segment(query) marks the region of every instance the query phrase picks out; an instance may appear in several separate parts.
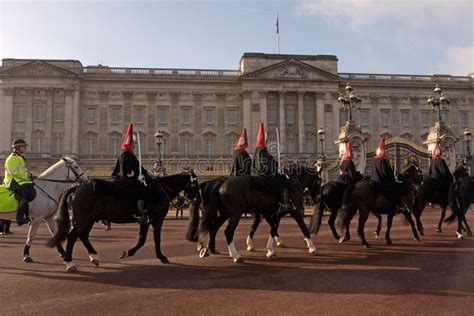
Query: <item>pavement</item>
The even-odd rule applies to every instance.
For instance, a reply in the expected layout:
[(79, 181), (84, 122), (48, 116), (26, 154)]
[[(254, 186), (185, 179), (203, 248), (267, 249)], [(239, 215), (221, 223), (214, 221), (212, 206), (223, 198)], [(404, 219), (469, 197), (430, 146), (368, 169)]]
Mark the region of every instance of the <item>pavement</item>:
[[(251, 224), (251, 218), (243, 218), (236, 232), (236, 247), (245, 258), (244, 264), (236, 264), (229, 258), (222, 230), (218, 234), (217, 248), (223, 253), (202, 259), (198, 258), (196, 244), (185, 241), (188, 220), (170, 219), (165, 221), (162, 234), (162, 250), (172, 263), (164, 264), (155, 259), (152, 233), (148, 237), (147, 243), (134, 257), (119, 260), (117, 255), (137, 243), (138, 225), (112, 225), (112, 231), (105, 231), (98, 223), (91, 233), (91, 241), (98, 251), (101, 262), (99, 268), (92, 265), (82, 244), (76, 243), (74, 256), (79, 272), (72, 274), (67, 272), (55, 250), (43, 246), (50, 235), (44, 224), (30, 250), (35, 263), (23, 263), (22, 254), (27, 228), (12, 225), (13, 235), (0, 236), (0, 315), (123, 315), (127, 314), (188, 315), (343, 315), (474, 315), (474, 240), (470, 237), (458, 241), (455, 234), (456, 225), (445, 226), (442, 234), (434, 232), (440, 209), (427, 209), (422, 217), (426, 235), (418, 242), (414, 241), (409, 227), (403, 225), (400, 216), (395, 218), (391, 234), (393, 245), (387, 246), (382, 235), (378, 240), (371, 236), (376, 224), (372, 215), (366, 227), (366, 235), (373, 248), (366, 249), (362, 246), (355, 231), (357, 220), (351, 226), (352, 240), (340, 245), (331, 237), (325, 217), (320, 235), (311, 237), (318, 249), (318, 256), (309, 255), (301, 233), (291, 218), (283, 218), (279, 232), (287, 247), (277, 249), (278, 259), (266, 259), (265, 247), (270, 229), (263, 222), (254, 240), (257, 252), (246, 252), (245, 240)], [(386, 229), (384, 215), (383, 235)], [(474, 217), (468, 213), (468, 221)]]

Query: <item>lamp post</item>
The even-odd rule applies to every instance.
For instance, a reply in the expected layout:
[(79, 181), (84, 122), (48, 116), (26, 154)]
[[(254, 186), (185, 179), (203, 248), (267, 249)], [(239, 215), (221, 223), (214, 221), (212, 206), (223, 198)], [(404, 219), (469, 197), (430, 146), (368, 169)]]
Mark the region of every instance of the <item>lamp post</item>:
[(466, 156), (466, 162), (468, 166), (468, 171), (470, 175), (471, 164), (471, 160), (472, 158), (470, 150), (470, 143), (472, 135), (472, 134), (467, 127), (463, 132), (464, 136), (464, 140), (466, 144), (466, 148), (465, 152)]
[(348, 82), (345, 88), (345, 94), (340, 93), (338, 99), (339, 104), (340, 102), (340, 109), (345, 111), (349, 111), (349, 121), (352, 121), (352, 109), (354, 108), (358, 110), (360, 109), (361, 101), (361, 100), (354, 91), (352, 87), (351, 87), (349, 83)]
[(427, 100), (427, 103), (431, 105), (432, 110), (434, 113), (436, 109), (438, 113), (438, 121), (441, 122), (441, 111), (444, 110), (448, 110), (448, 106), (450, 102), (449, 98), (443, 93), (441, 88), (437, 85), (436, 86), (434, 90), (434, 96), (430, 95)]
[(156, 134), (155, 135), (156, 143), (158, 147), (158, 172), (162, 172), (164, 176), (163, 159), (163, 152), (162, 148), (163, 142), (163, 134), (161, 130), (158, 130)]
[(321, 157), (320, 157), (323, 162), (325, 160), (324, 149), (325, 132), (323, 128), (320, 128), (317, 132), (321, 146)]

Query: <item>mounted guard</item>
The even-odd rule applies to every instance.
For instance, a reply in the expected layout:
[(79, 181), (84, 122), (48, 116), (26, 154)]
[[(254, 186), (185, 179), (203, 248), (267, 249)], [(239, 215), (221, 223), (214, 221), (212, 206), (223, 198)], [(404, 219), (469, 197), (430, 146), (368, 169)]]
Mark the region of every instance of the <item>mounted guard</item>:
[(433, 177), (439, 180), (442, 186), (448, 188), (453, 180), (453, 176), (449, 169), (446, 162), (443, 158), (439, 142), (438, 141), (435, 145), (432, 156), (432, 159), (430, 163), (429, 176)]
[(5, 162), (5, 175), (3, 183), (5, 187), (14, 192), (14, 196), (18, 203), (16, 219), (18, 226), (26, 224), (30, 222), (28, 208), (28, 203), (34, 200), (36, 196), (36, 191), (33, 185), (32, 176), (28, 171), (24, 154), (26, 153), (28, 145), (23, 139), (15, 139), (12, 144), (13, 152), (8, 157)]
[(339, 167), (342, 174), (339, 176), (337, 181), (342, 182), (348, 184), (353, 184), (357, 182), (363, 178), (362, 174), (358, 171), (357, 171), (354, 163), (352, 160), (352, 154), (351, 147), (349, 142), (347, 142), (345, 152)]
[(273, 156), (269, 153), (266, 145), (264, 128), (264, 124), (260, 122), (259, 130), (257, 138), (256, 149), (253, 161), (253, 166), (254, 174), (260, 177), (267, 184), (261, 186), (263, 190), (273, 193), (281, 193), (281, 200), (280, 207), (277, 213), (279, 217), (294, 210), (289, 201), (289, 194), (288, 190), (289, 184), (289, 177), (285, 174), (279, 172), (279, 167), (278, 163)]
[(250, 156), (246, 150), (248, 147), (248, 140), (247, 135), (246, 128), (243, 128), (242, 132), (236, 145), (233, 152), (233, 164), (232, 168), (231, 175), (238, 176), (251, 175), (252, 161)]

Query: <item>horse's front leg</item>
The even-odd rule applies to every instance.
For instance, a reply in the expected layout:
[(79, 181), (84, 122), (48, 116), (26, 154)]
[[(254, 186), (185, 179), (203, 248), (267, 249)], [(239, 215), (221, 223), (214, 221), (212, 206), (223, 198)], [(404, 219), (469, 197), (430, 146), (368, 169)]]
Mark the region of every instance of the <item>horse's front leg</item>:
[(33, 218), (33, 219), (29, 228), (29, 231), (27, 236), (27, 240), (24, 247), (23, 256), (23, 261), (26, 263), (32, 263), (33, 261), (32, 257), (30, 255), (29, 251), (34, 238), (41, 223), (42, 219), (40, 218)]
[[(374, 214), (374, 215), (378, 220), (378, 222), (376, 230), (374, 232), (374, 237), (377, 238), (378, 238), (381, 230), (382, 222), (382, 216), (379, 214)], [(387, 224), (388, 226), (388, 223)]]
[(392, 242), (390, 236), (390, 232), (392, 225), (394, 215), (395, 211), (396, 210), (392, 210), (387, 213), (387, 229), (386, 234), (385, 236), (387, 245), (392, 245)]
[(124, 251), (120, 254), (119, 259), (122, 259), (128, 257), (132, 257), (139, 249), (143, 247), (146, 241), (147, 235), (149, 228), (150, 224), (141, 224), (140, 227), (139, 234), (139, 238), (137, 244), (132, 248), (127, 251)]
[(84, 229), (80, 236), (80, 238), (83, 244), (87, 250), (89, 254), (89, 261), (95, 265), (95, 266), (99, 266), (100, 262), (97, 252), (92, 245), (89, 239), (89, 235), (92, 228), (94, 224), (94, 222)]
[(276, 219), (269, 216), (264, 216), (265, 220), (266, 220), (270, 227), (270, 234), (266, 247), (267, 252), (266, 253), (266, 257), (272, 259), (277, 258), (277, 256), (274, 249), (274, 243), (276, 235), (277, 230), (276, 225)]
[(255, 233), (258, 228), (262, 218), (261, 214), (255, 213), (254, 218), (249, 235), (247, 238), (246, 243), (247, 241), (247, 251), (255, 251), (255, 249), (253, 245), (253, 237)]
[(338, 212), (337, 208), (333, 210), (332, 209), (328, 220), (328, 224), (335, 239), (339, 241), (340, 237), (336, 229), (335, 224)]
[(405, 208), (404, 207), (403, 214), (410, 225), (411, 227), (414, 238), (414, 240), (419, 241), (420, 241), (420, 237), (419, 236), (413, 220), (409, 211)]
[(169, 261), (167, 257), (162, 254), (161, 249), (161, 231), (163, 223), (169, 208), (169, 205), (166, 205), (162, 211), (153, 218), (151, 223), (153, 227), (153, 233), (155, 245), (155, 249), (156, 257), (163, 263), (169, 263)]
[(297, 210), (289, 214), (295, 220), (304, 236), (304, 240), (308, 249), (308, 253), (316, 255), (317, 254), (317, 250), (313, 242), (312, 242), (310, 233), (304, 221), (303, 212), (300, 212)]
[(241, 217), (242, 213), (242, 212), (237, 211), (234, 209), (229, 219), (227, 228), (225, 230), (225, 235), (228, 247), (229, 253), (235, 263), (243, 263), (244, 261), (237, 251), (233, 239), (236, 227), (237, 227)]
[(369, 243), (366, 240), (364, 230), (366, 221), (367, 221), (370, 211), (361, 209), (359, 211), (359, 216), (358, 229), (357, 231), (359, 236), (361, 240), (363, 245), (368, 248), (370, 247)]
[(441, 216), (438, 225), (435, 232), (442, 233), (442, 224), (444, 220), (446, 212), (447, 206), (448, 205), (441, 205)]

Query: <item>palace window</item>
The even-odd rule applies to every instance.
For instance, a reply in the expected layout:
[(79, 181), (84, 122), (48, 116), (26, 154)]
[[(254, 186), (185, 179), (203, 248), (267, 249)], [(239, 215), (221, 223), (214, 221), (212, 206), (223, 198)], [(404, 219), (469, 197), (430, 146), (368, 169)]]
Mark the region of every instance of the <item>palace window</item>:
[(189, 108), (182, 108), (181, 111), (181, 119), (182, 123), (187, 124), (191, 123), (192, 118), (191, 117), (191, 109)]
[(405, 127), (410, 125), (410, 111), (408, 110), (402, 110), (400, 113), (400, 124)]
[(267, 114), (267, 120), (268, 124), (275, 124), (276, 122), (276, 110), (273, 108), (269, 108)]
[(38, 105), (36, 106), (35, 107), (35, 121), (44, 121), (45, 117), (45, 109), (44, 105)]
[(96, 123), (97, 109), (94, 107), (89, 107), (88, 109), (87, 107), (86, 117), (87, 123)]
[(181, 139), (181, 155), (186, 156), (191, 155), (192, 146), (191, 145), (192, 140), (190, 136), (186, 136)]
[(111, 122), (113, 123), (117, 123), (121, 121), (121, 113), (120, 108), (119, 106), (115, 106), (110, 108)]
[(424, 127), (428, 127), (430, 124), (430, 115), (429, 111), (421, 111), (421, 126)]
[(21, 105), (15, 107), (15, 121), (18, 122), (23, 122), (25, 119), (25, 106)]
[(205, 144), (204, 152), (209, 156), (214, 155), (215, 149), (215, 141), (214, 137), (210, 136), (209, 136), (205, 138), (204, 146)]
[(381, 113), (381, 122), (382, 126), (387, 127), (390, 125), (390, 110), (381, 110), (380, 115)]
[(92, 156), (96, 154), (97, 148), (96, 143), (96, 139), (92, 138), (88, 138), (90, 139), (87, 139), (87, 147), (86, 149), (87, 155)]
[(34, 136), (32, 140), (32, 152), (35, 153), (43, 153), (44, 147), (44, 138), (40, 136)]
[(58, 122), (60, 121), (64, 121), (64, 106), (62, 105), (57, 105), (53, 107), (55, 108), (54, 109), (53, 116), (54, 121)]
[(213, 124), (214, 122), (214, 109), (205, 109), (205, 123), (208, 124)]
[(314, 139), (310, 137), (306, 137), (304, 144), (304, 152), (307, 153), (313, 153), (315, 152)]
[(136, 123), (143, 123), (144, 121), (144, 107), (135, 107), (133, 113), (133, 121)]
[(294, 137), (290, 136), (289, 138), (288, 136), (286, 147), (288, 153), (295, 153), (296, 151), (295, 141)]
[(294, 124), (295, 122), (295, 110), (293, 109), (289, 109), (288, 111), (287, 109), (286, 116), (286, 123), (289, 124)]
[(368, 126), (369, 124), (369, 110), (360, 110), (359, 114), (360, 116), (360, 124), (363, 126)]
[(163, 107), (160, 107), (158, 110), (158, 119), (159, 123), (163, 124), (167, 123), (168, 119), (168, 109)]
[(469, 112), (463, 112), (465, 111), (461, 112), (460, 113), (460, 126), (464, 128), (468, 127), (469, 123)]
[(313, 111), (314, 110), (306, 108), (304, 112), (304, 123), (308, 125), (313, 124)]
[(110, 155), (111, 153), (114, 157), (115, 159), (120, 153), (120, 146), (121, 148), (120, 140), (117, 136), (113, 136), (110, 140)]
[(236, 124), (237, 120), (237, 110), (235, 109), (229, 109), (228, 108), (226, 117), (227, 121), (227, 124)]
[(55, 155), (62, 155), (63, 151), (63, 138), (59, 136), (52, 138), (51, 149), (52, 154)]

